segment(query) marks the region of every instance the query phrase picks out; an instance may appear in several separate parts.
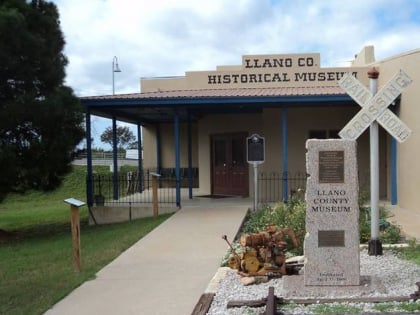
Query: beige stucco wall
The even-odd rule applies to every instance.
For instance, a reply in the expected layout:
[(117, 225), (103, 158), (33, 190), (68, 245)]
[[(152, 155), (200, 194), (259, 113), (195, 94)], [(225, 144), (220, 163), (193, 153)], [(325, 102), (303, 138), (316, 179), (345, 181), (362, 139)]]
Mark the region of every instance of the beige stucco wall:
[(418, 163), (418, 157), (420, 154), (420, 119), (419, 110), (420, 88), (420, 50), (416, 50), (381, 61), (376, 64), (379, 66), (379, 88), (384, 84), (400, 69), (404, 71), (410, 76), (413, 81), (403, 92), (401, 98), (401, 103), (399, 109), (399, 117), (412, 131), (411, 136), (403, 143), (397, 145), (397, 161), (398, 203), (400, 207), (408, 209), (418, 209), (420, 206), (420, 195), (418, 192), (420, 185), (420, 163)]
[[(413, 79), (413, 83), (403, 91), (398, 115), (414, 132), (406, 142), (397, 146), (398, 156), (397, 160), (398, 176), (398, 199), (400, 207), (409, 208), (417, 208), (420, 201), (420, 195), (416, 192), (419, 185), (420, 166), (416, 159), (420, 152), (420, 117), (418, 110), (420, 71), (420, 50), (407, 53), (374, 63), (374, 50), (372, 46), (367, 46), (359, 53), (353, 63), (354, 68), (348, 68), (348, 71), (358, 70), (358, 78), (363, 84), (368, 85), (367, 70), (374, 65), (378, 67), (380, 73), (378, 85), (382, 86), (401, 68)], [(215, 134), (237, 132), (258, 133), (266, 138), (266, 162), (260, 167), (260, 171), (281, 171), (282, 161), (281, 149), (282, 145), (282, 109), (270, 108), (258, 114), (208, 115), (194, 124), (193, 139), (193, 166), (200, 168), (200, 192), (211, 193), (211, 176), (210, 135)], [(301, 108), (297, 107), (288, 109), (288, 136), (289, 152), (288, 156), (289, 170), (292, 173), (305, 170), (305, 142), (308, 136), (309, 130), (339, 130), (359, 111), (359, 107), (348, 108), (329, 106), (331, 107)], [(185, 77), (142, 80), (142, 92), (164, 90), (209, 88), (207, 76), (217, 72), (207, 71), (187, 72)], [(384, 130), (380, 127), (380, 198), (390, 198), (391, 191), (390, 166), (390, 138)], [(369, 162), (369, 132), (367, 129), (357, 141), (358, 145), (360, 191), (368, 191), (370, 183), (369, 178), (370, 169)], [(174, 159), (173, 124), (165, 124), (161, 126), (162, 148), (162, 167), (174, 167)], [(145, 168), (156, 167), (155, 127), (146, 127), (143, 135)], [(185, 124), (181, 124), (181, 167), (187, 167), (187, 137)], [(309, 54), (315, 61), (314, 67), (290, 69), (290, 77), (294, 71), (331, 71), (334, 69), (321, 69), (318, 54)], [(244, 59), (241, 66), (219, 66), (216, 70), (228, 72), (246, 70)], [(298, 58), (304, 55), (277, 55), (286, 58), (291, 57), (295, 66), (298, 62)], [(263, 55), (243, 56), (243, 58), (266, 58), (271, 56)], [(252, 170), (250, 166), (250, 190), (252, 194)], [(274, 71), (289, 73), (289, 69), (282, 68)], [(212, 85), (211, 88), (224, 88), (224, 85)], [(250, 69), (254, 72), (258, 73), (259, 69)], [(258, 86), (267, 88), (270, 84)]]
[(142, 126), (142, 134), (143, 156), (143, 167), (146, 169), (155, 168), (156, 166), (157, 155), (156, 142), (156, 128), (153, 126), (146, 125)]
[[(158, 78), (142, 78), (140, 82), (140, 91), (145, 92), (169, 91), (172, 90), (183, 90), (187, 89), (185, 77), (162, 77)], [(160, 84), (156, 84), (157, 81)]]
[(242, 55), (242, 65), (229, 65), (217, 66), (216, 70), (194, 71), (186, 71), (185, 76), (179, 77), (170, 77), (142, 78), (140, 82), (141, 92), (173, 91), (180, 90), (220, 89), (233, 88), (276, 88), (280, 86), (287, 87), (309, 87), (332, 86), (341, 78), (343, 74), (350, 72), (366, 85), (369, 79), (361, 74), (367, 72), (363, 64), (368, 60), (373, 59), (372, 52), (365, 48), (359, 55), (359, 57), (352, 67), (343, 67), (325, 68), (321, 67), (320, 53), (286, 54), (264, 55)]
[[(229, 114), (209, 115), (194, 124), (193, 133), (193, 167), (198, 166), (200, 174), (199, 179), (199, 194), (211, 194), (211, 135), (227, 133), (245, 132), (249, 135), (257, 133), (266, 138), (266, 162), (259, 167), (259, 171), (280, 173), (282, 169), (282, 109), (265, 109), (261, 114)], [(287, 109), (288, 129), (288, 170), (290, 174), (306, 171), (305, 158), (306, 151), (305, 145), (310, 130), (340, 130), (345, 123), (353, 117), (359, 109), (355, 107), (333, 107), (301, 108), (291, 108)], [(360, 186), (361, 190), (368, 191), (369, 183), (369, 135), (367, 130), (358, 140), (358, 151)], [(174, 167), (174, 147), (173, 124), (165, 124), (161, 126), (162, 148), (162, 167)], [(144, 140), (145, 150), (145, 167), (156, 167), (156, 143), (154, 143), (155, 128), (148, 128), (144, 133), (144, 137), (149, 139)], [(185, 124), (181, 124), (181, 167), (187, 167), (187, 132)], [(381, 197), (386, 196), (388, 187), (386, 182), (388, 173), (386, 160), (382, 158), (380, 175), (381, 185)], [(387, 140), (385, 134), (381, 132), (381, 156), (387, 156)], [(253, 171), (250, 165), (249, 170), (249, 189), (251, 196), (253, 191)], [(145, 148), (150, 146), (152, 150)]]
[[(288, 159), (288, 172), (291, 177), (298, 173), (306, 173), (306, 150), (305, 145), (308, 138), (310, 130), (340, 130), (343, 122), (351, 118), (356, 109), (353, 108), (337, 108), (332, 107), (326, 108), (304, 108), (296, 107), (286, 109), (287, 125)], [(276, 172), (280, 173), (283, 171), (282, 166), (282, 140), (283, 134), (282, 119), (283, 109), (265, 109), (262, 115), (262, 124), (263, 126), (261, 135), (265, 137), (266, 141), (266, 162), (260, 166), (259, 170), (267, 173)], [(361, 159), (365, 159), (364, 154), (365, 150), (361, 150)]]
[[(350, 108), (346, 107), (333, 107), (313, 108), (310, 109), (302, 108), (289, 109), (289, 153), (289, 171), (305, 169), (305, 153), (306, 155), (305, 142), (309, 135), (309, 130), (341, 130), (344, 125), (356, 114), (359, 109), (355, 107)], [(369, 183), (368, 179), (369, 165), (369, 136), (367, 130), (358, 138), (357, 143), (358, 160), (360, 187), (361, 190), (367, 190)], [(385, 195), (385, 186), (383, 182), (381, 186), (382, 190), (380, 194)], [(382, 172), (381, 177), (385, 176)]]
[[(174, 128), (173, 124), (160, 124), (159, 126), (161, 138), (161, 147), (162, 153), (161, 158), (162, 168), (174, 168), (175, 164), (175, 159)], [(155, 169), (157, 165), (157, 153), (156, 130), (156, 126), (151, 126), (145, 125), (143, 128), (143, 142), (144, 152), (143, 150), (144, 160), (143, 167), (146, 169)], [(180, 166), (184, 168), (188, 167), (188, 143), (187, 139), (188, 131), (188, 125), (185, 123), (180, 123)], [(198, 167), (198, 155), (196, 155), (198, 142), (197, 124), (193, 123), (191, 126), (192, 132), (192, 157), (192, 167)]]

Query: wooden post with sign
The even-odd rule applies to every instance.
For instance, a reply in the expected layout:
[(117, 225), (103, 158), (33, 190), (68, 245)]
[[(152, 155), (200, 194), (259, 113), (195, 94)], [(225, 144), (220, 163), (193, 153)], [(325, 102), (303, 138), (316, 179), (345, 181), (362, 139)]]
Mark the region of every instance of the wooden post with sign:
[(254, 204), (253, 208), (254, 212), (257, 208), (258, 202), (258, 165), (264, 163), (265, 159), (265, 138), (258, 135), (259, 134), (254, 134), (247, 138), (247, 162), (253, 165), (254, 171)]
[(157, 217), (158, 215), (158, 178), (162, 175), (155, 173), (151, 172), (150, 174), (152, 177), (152, 190), (153, 208), (153, 213), (154, 217)]
[(80, 237), (80, 224), (79, 207), (85, 205), (85, 203), (73, 198), (70, 198), (63, 201), (70, 204), (71, 214), (71, 220), (72, 242), (72, 248), (73, 266), (75, 271), (80, 272), (81, 270), (81, 260)]

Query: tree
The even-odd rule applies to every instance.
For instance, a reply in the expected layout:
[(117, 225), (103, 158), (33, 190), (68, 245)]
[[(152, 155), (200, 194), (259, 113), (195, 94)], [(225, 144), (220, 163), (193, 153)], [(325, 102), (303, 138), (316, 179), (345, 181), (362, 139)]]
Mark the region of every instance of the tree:
[(0, 198), (12, 191), (24, 191), (30, 189), (50, 190), (57, 187), (63, 176), (70, 170), (71, 152), (84, 137), (83, 110), (78, 99), (73, 93), (72, 89), (64, 85), (66, 58), (63, 52), (65, 42), (60, 27), (58, 10), (54, 4), (41, 0), (26, 1), (22, 0), (1, 0), (0, 5), (0, 161)]
[(134, 142), (130, 142), (127, 147), (127, 149), (138, 149), (138, 141), (132, 141)]
[[(136, 140), (136, 138), (131, 130), (126, 126), (117, 126), (116, 131), (116, 135), (117, 147), (118, 149), (122, 149)], [(100, 138), (103, 143), (107, 143), (111, 145), (112, 147), (113, 143), (113, 132), (112, 127), (107, 127), (103, 133), (101, 134)]]

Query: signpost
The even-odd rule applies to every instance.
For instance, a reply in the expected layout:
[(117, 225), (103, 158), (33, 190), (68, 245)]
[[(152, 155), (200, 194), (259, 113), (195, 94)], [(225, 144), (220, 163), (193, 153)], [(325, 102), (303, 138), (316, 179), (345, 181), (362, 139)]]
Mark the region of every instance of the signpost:
[(253, 210), (255, 211), (257, 209), (258, 199), (258, 165), (264, 163), (265, 159), (265, 138), (258, 135), (259, 134), (254, 134), (247, 138), (247, 162), (253, 165), (254, 171), (254, 206)]
[(377, 80), (379, 73), (374, 67), (368, 74), (370, 81), (370, 91), (365, 87), (355, 78), (349, 74), (345, 74), (338, 83), (362, 108), (356, 115), (339, 133), (341, 138), (351, 140), (356, 140), (370, 125), (370, 157), (371, 179), (371, 239), (369, 242), (369, 255), (382, 255), (382, 246), (379, 236), (379, 158), (378, 123), (394, 137), (400, 143), (404, 142), (411, 134), (411, 130), (394, 114), (387, 107), (394, 103), (395, 99), (400, 95), (404, 88), (412, 82), (411, 78), (403, 71), (399, 70), (385, 85), (380, 91), (377, 91)]
[(73, 198), (69, 198), (64, 200), (65, 203), (70, 204), (71, 210), (71, 220), (72, 242), (73, 262), (73, 266), (76, 272), (80, 272), (81, 268), (81, 261), (80, 238), (80, 224), (79, 207), (80, 207), (86, 204), (79, 200)]

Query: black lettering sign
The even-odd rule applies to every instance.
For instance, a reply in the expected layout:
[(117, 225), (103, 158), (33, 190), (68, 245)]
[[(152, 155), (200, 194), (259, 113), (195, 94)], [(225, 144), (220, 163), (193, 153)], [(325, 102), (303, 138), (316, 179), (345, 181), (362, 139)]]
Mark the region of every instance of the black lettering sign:
[(257, 162), (264, 162), (265, 160), (265, 138), (260, 136), (256, 134), (253, 134), (253, 135), (247, 138), (247, 159), (248, 163)]

